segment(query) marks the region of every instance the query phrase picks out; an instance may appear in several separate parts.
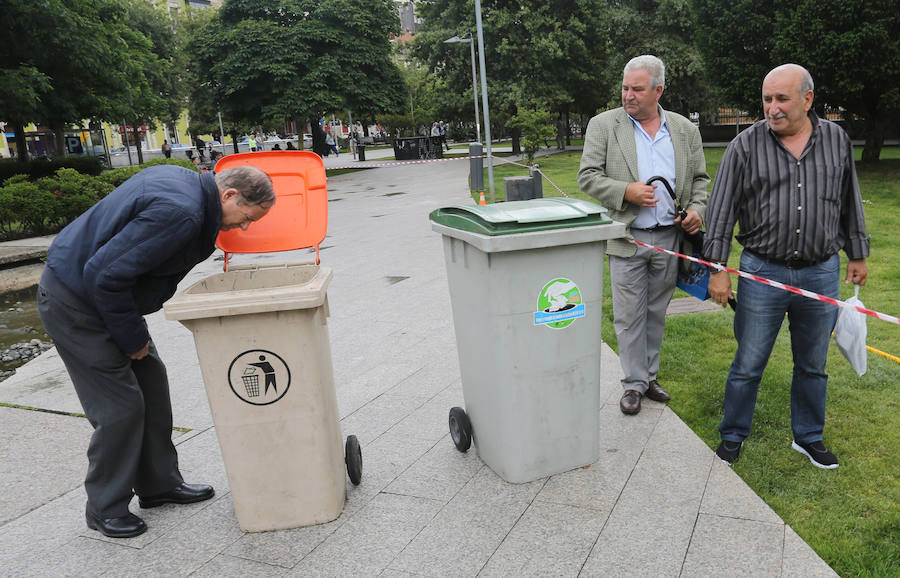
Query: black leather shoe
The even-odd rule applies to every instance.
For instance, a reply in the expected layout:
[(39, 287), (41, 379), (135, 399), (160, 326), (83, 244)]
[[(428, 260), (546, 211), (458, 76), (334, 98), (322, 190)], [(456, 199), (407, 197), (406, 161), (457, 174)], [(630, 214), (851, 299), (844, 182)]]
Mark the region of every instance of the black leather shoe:
[(98, 531), (108, 537), (117, 538), (128, 538), (137, 536), (146, 532), (147, 527), (144, 521), (137, 516), (131, 513), (121, 517), (107, 518), (101, 518), (86, 511), (86, 521), (88, 528)]
[(186, 504), (198, 502), (210, 499), (216, 494), (213, 487), (208, 485), (183, 483), (174, 489), (166, 493), (148, 497), (140, 496), (139, 501), (140, 507), (145, 509), (156, 507), (167, 503), (180, 504)]
[(662, 388), (656, 380), (651, 380), (648, 385), (648, 388), (645, 394), (651, 400), (659, 402), (666, 402), (671, 399), (669, 393)]
[(626, 390), (623, 395), (620, 401), (620, 408), (622, 412), (627, 415), (633, 415), (639, 413), (641, 406), (641, 393), (635, 390)]

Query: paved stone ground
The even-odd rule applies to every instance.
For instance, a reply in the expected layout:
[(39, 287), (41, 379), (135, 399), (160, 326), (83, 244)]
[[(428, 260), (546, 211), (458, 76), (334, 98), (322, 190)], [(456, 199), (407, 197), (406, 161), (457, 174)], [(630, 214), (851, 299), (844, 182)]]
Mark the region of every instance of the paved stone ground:
[[(134, 501), (132, 507), (151, 527), (146, 534), (129, 540), (110, 540), (84, 527), (82, 479), (90, 427), (83, 418), (0, 406), (0, 486), (0, 574), (7, 576), (669, 576), (834, 576), (833, 571), (666, 406), (648, 401), (639, 416), (626, 417), (618, 410), (619, 368), (615, 354), (604, 344), (600, 416), (601, 459), (592, 465), (524, 484), (506, 484), (474, 452), (456, 452), (447, 432), (447, 409), (464, 404), (440, 236), (430, 230), (427, 213), (440, 206), (469, 203), (466, 162), (450, 162), (362, 171), (329, 179), (329, 234), (322, 246), (321, 261), (335, 271), (329, 290), (329, 330), (342, 431), (359, 437), (365, 458), (362, 484), (348, 487), (344, 514), (328, 524), (276, 532), (244, 533), (239, 528), (190, 333), (158, 313), (147, 317), (155, 341), (169, 368), (181, 466), (187, 480), (213, 483), (218, 491), (214, 501), (142, 511)], [(58, 357), (50, 350), (0, 385), (0, 402), (63, 412), (82, 411)], [(235, 263), (286, 263), (311, 256), (304, 250), (295, 254), (237, 256)], [(219, 253), (189, 274), (184, 287), (222, 269)]]

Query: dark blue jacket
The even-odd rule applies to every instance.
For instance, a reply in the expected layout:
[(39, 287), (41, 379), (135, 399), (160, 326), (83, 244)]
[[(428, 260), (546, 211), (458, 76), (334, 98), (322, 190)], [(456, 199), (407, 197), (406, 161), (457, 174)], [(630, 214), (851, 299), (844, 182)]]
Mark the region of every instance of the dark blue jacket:
[(219, 194), (212, 173), (200, 174), (174, 165), (162, 165), (144, 169), (128, 180), (66, 227), (55, 239), (48, 252), (47, 265), (59, 281), (79, 298), (98, 312), (114, 341), (126, 355), (140, 351), (150, 338), (142, 315), (158, 311), (164, 302), (174, 295), (179, 281), (198, 263), (206, 259), (213, 251), (222, 216)]

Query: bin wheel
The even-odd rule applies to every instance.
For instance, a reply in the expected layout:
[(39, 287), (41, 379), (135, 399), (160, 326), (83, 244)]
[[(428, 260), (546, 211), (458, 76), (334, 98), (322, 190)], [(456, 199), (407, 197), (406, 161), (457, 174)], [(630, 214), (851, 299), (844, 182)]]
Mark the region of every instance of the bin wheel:
[(359, 485), (362, 475), (362, 460), (361, 449), (356, 435), (349, 435), (346, 440), (345, 447), (345, 461), (349, 478), (354, 485)]
[(472, 429), (470, 421), (465, 411), (459, 407), (452, 407), (449, 413), (449, 426), (451, 437), (457, 449), (461, 452), (465, 452), (470, 448), (472, 439)]

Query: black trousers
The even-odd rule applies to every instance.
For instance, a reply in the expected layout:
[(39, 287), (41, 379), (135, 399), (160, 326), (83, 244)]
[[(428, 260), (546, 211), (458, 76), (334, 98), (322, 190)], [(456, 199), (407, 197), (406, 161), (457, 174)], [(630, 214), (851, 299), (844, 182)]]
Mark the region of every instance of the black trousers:
[(89, 466), (85, 481), (88, 511), (103, 518), (124, 516), (134, 494), (152, 496), (170, 491), (183, 482), (172, 437), (172, 413), (166, 369), (151, 341), (148, 356), (141, 360), (133, 360), (123, 353), (113, 341), (99, 315), (62, 285), (47, 267), (38, 289), (38, 310), (44, 327), (53, 340), (71, 378), (84, 411), (94, 430), (88, 449)]

